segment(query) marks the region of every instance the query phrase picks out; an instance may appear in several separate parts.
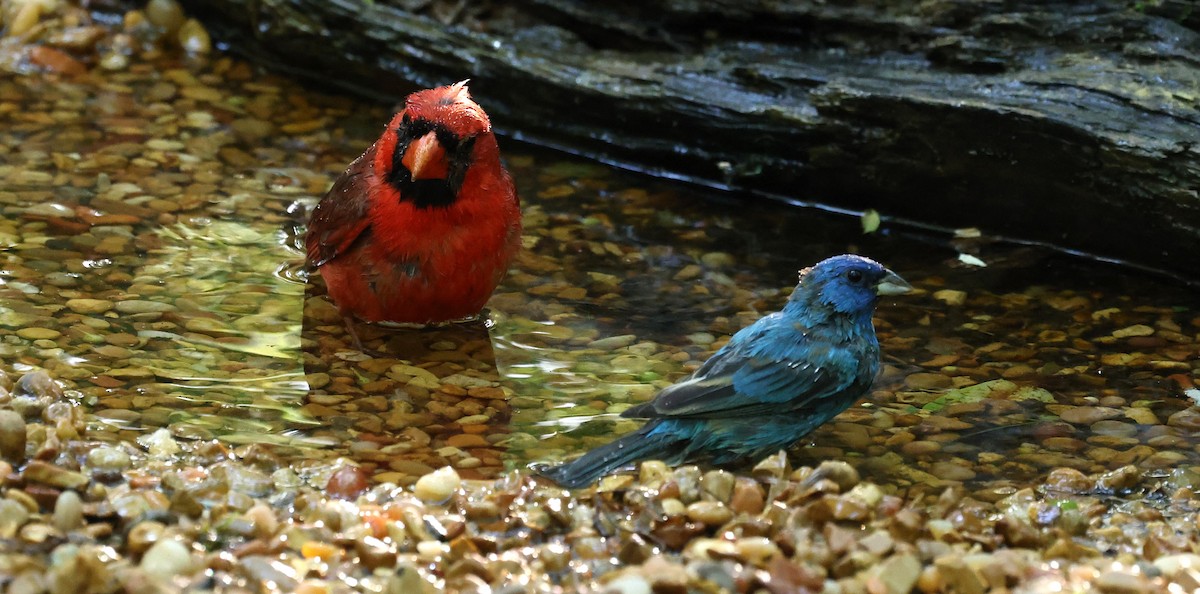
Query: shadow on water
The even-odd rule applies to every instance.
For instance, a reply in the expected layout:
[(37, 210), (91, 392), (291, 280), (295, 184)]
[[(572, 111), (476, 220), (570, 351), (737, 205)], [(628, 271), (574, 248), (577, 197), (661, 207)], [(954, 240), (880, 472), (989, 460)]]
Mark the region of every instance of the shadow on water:
[[(404, 483), (446, 464), (468, 477), (493, 477), (508, 468), (571, 456), (638, 425), (617, 415), (693, 371), (737, 330), (783, 305), (801, 268), (835, 253), (856, 252), (881, 260), (919, 288), (915, 295), (884, 300), (876, 316), (886, 367), (869, 396), (794, 449), (795, 465), (843, 458), (889, 490), (936, 489), (961, 481), (981, 492), (1018, 486), (1061, 466), (1097, 473), (1127, 464), (1164, 469), (1197, 465), (1199, 416), (1184, 391), (1195, 389), (1200, 323), (1196, 294), (1158, 279), (1040, 249), (966, 237), (952, 240), (890, 225), (864, 235), (858, 219), (766, 201), (733, 200), (503, 143), (523, 200), (525, 248), (489, 304), (491, 323), (421, 330), (358, 326), (369, 347), (389, 354), (377, 358), (351, 350), (338, 313), (300, 271), (298, 239), (303, 217), (337, 172), (367, 144), (387, 114), (320, 97), (310, 98), (324, 125), (271, 135), (267, 125), (231, 112), (196, 119), (183, 141), (153, 127), (135, 130), (121, 123), (134, 89), (103, 92), (90, 102), (109, 107), (89, 121), (8, 126), (8, 145), (20, 144), (30, 162), (5, 165), (0, 228), (0, 354), (13, 370), (45, 368), (91, 409), (96, 434), (127, 441), (148, 430), (166, 427), (178, 437), (268, 446), (295, 460), (355, 459), (377, 479)], [(77, 172), (41, 175), (52, 154), (80, 153)], [(264, 122), (302, 108), (280, 101), (257, 107)], [(213, 170), (189, 170), (191, 154), (219, 154)], [(100, 134), (114, 125), (125, 131), (119, 138)]]

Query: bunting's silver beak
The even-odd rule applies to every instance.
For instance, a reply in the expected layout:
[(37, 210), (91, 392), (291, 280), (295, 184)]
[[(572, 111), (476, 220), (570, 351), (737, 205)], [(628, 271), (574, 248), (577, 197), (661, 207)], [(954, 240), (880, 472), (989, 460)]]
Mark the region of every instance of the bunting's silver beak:
[(896, 295), (908, 293), (912, 290), (912, 286), (897, 274), (890, 270), (886, 270), (886, 275), (876, 284), (876, 291), (878, 295)]

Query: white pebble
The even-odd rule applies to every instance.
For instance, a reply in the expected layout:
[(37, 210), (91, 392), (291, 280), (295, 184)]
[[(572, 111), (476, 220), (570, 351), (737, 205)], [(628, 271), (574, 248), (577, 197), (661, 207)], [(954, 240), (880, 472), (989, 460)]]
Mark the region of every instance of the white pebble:
[(138, 442), (147, 449), (148, 453), (153, 457), (158, 458), (168, 458), (174, 455), (180, 451), (180, 447), (167, 429), (161, 428), (151, 434), (139, 437)]
[(193, 562), (190, 550), (179, 541), (171, 539), (164, 539), (156, 543), (148, 549), (141, 560), (140, 567), (148, 575), (165, 581), (182, 574), (191, 573)]
[(652, 590), (650, 585), (645, 578), (639, 575), (629, 574), (613, 580), (607, 584), (603, 592), (606, 594), (651, 594)]
[(69, 532), (83, 525), (83, 515), (82, 500), (76, 492), (68, 490), (63, 492), (56, 498), (53, 514), (54, 525), (63, 532)]
[(414, 494), (423, 501), (430, 503), (438, 503), (446, 501), (461, 485), (461, 479), (455, 470), (449, 466), (445, 466), (419, 478), (414, 487)]

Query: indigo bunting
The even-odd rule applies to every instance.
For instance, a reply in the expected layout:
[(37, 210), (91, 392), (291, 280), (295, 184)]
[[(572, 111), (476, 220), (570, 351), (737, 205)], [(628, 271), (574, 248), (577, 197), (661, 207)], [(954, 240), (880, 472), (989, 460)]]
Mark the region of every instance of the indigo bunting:
[(689, 377), (661, 391), (653, 400), (626, 410), (621, 416), (650, 419), (643, 427), (562, 465), (537, 468), (537, 472), (568, 488), (579, 488), (614, 470), (640, 460), (660, 459), (672, 465), (704, 459), (718, 465), (761, 458), (791, 445), (850, 406), (869, 389), (879, 369), (879, 346), (871, 318), (879, 295), (907, 293), (912, 287), (896, 274), (873, 260), (853, 255), (839, 255), (801, 271), (799, 283), (784, 308), (737, 332), (729, 341)]

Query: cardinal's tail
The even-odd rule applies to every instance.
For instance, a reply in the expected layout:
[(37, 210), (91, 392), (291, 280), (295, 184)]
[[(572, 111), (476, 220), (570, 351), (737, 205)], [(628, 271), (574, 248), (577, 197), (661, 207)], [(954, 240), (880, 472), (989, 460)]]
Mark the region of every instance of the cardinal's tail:
[(638, 461), (650, 459), (662, 459), (670, 463), (680, 456), (683, 449), (681, 442), (682, 437), (667, 424), (652, 421), (638, 430), (625, 435), (610, 443), (592, 450), (572, 461), (552, 467), (544, 466), (534, 469), (540, 474), (567, 488), (580, 488), (590, 484), (602, 476), (622, 467)]

